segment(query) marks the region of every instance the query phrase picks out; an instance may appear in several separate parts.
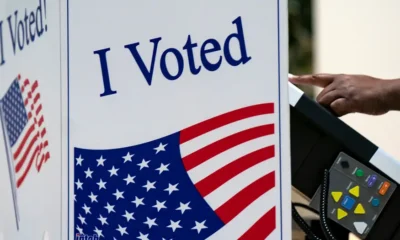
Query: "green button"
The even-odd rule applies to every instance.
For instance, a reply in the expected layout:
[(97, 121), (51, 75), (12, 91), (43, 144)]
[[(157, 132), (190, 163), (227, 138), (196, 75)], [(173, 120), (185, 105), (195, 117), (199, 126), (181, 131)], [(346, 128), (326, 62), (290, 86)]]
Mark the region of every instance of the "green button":
[(364, 173), (362, 169), (358, 169), (355, 174), (357, 177), (360, 177), (364, 176)]

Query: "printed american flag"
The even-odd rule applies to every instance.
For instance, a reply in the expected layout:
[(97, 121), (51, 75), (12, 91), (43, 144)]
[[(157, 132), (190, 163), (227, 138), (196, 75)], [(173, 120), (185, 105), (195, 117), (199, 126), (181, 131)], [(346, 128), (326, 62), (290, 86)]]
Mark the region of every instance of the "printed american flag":
[(241, 239), (246, 240), (275, 239), (279, 238), (277, 226), (277, 204), (279, 204), (279, 188), (275, 187), (276, 179), (275, 172), (279, 165), (279, 161), (275, 154), (275, 145), (278, 139), (275, 135), (274, 103), (265, 103), (232, 111), (210, 119), (168, 136), (138, 145), (116, 149), (102, 150), (75, 148), (74, 206), (75, 236), (96, 236), (108, 240), (114, 239), (167, 240), (172, 239), (193, 240), (197, 239), (228, 240)]
[(42, 113), (41, 95), (38, 90), (39, 85), (38, 81), (31, 82), (29, 79), (21, 80), (20, 74), (12, 83), (1, 100), (2, 111), (3, 115), (1, 119), (5, 120), (5, 132), (7, 139), (6, 148), (10, 148), (12, 161), (14, 162), (16, 177), (16, 186), (20, 187), (23, 183), (34, 165), (38, 171), (40, 171), (41, 163), (46, 162), (50, 157), (48, 150), (48, 142), (46, 138), (46, 130)]

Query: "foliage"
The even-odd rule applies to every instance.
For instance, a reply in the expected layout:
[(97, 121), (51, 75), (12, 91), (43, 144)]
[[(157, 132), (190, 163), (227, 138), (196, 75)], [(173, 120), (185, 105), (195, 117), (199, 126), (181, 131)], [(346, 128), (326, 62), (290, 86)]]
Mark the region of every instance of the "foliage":
[[(312, 35), (313, 37), (312, 18), (312, 0), (288, 0), (288, 10), (289, 18), (288, 22), (289, 26), (289, 72), (293, 74), (307, 74), (313, 72), (312, 62), (313, 64), (313, 53), (312, 55), (313, 46)], [(308, 87), (301, 87), (307, 94), (312, 95), (312, 89)]]

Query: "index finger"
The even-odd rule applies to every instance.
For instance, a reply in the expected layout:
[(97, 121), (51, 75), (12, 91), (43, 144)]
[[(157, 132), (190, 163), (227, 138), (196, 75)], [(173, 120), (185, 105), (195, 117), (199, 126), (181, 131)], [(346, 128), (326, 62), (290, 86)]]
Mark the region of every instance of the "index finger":
[(300, 84), (312, 85), (320, 87), (325, 87), (332, 83), (334, 80), (336, 76), (336, 74), (309, 74), (311, 75), (306, 75), (289, 77), (289, 81), (295, 84)]

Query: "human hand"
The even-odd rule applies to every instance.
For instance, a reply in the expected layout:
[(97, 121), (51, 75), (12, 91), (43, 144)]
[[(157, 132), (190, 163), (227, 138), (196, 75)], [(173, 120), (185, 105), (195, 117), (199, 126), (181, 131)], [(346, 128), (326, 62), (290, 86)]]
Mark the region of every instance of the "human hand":
[(288, 76), (291, 83), (303, 85), (302, 84), (318, 86), (323, 88), (323, 89), (316, 99), (321, 105), (328, 106), (339, 116), (357, 112), (372, 115), (380, 115), (389, 112), (389, 107), (385, 100), (387, 91), (387, 81), (369, 76), (363, 75), (331, 74), (313, 74), (315, 75), (292, 76)]

